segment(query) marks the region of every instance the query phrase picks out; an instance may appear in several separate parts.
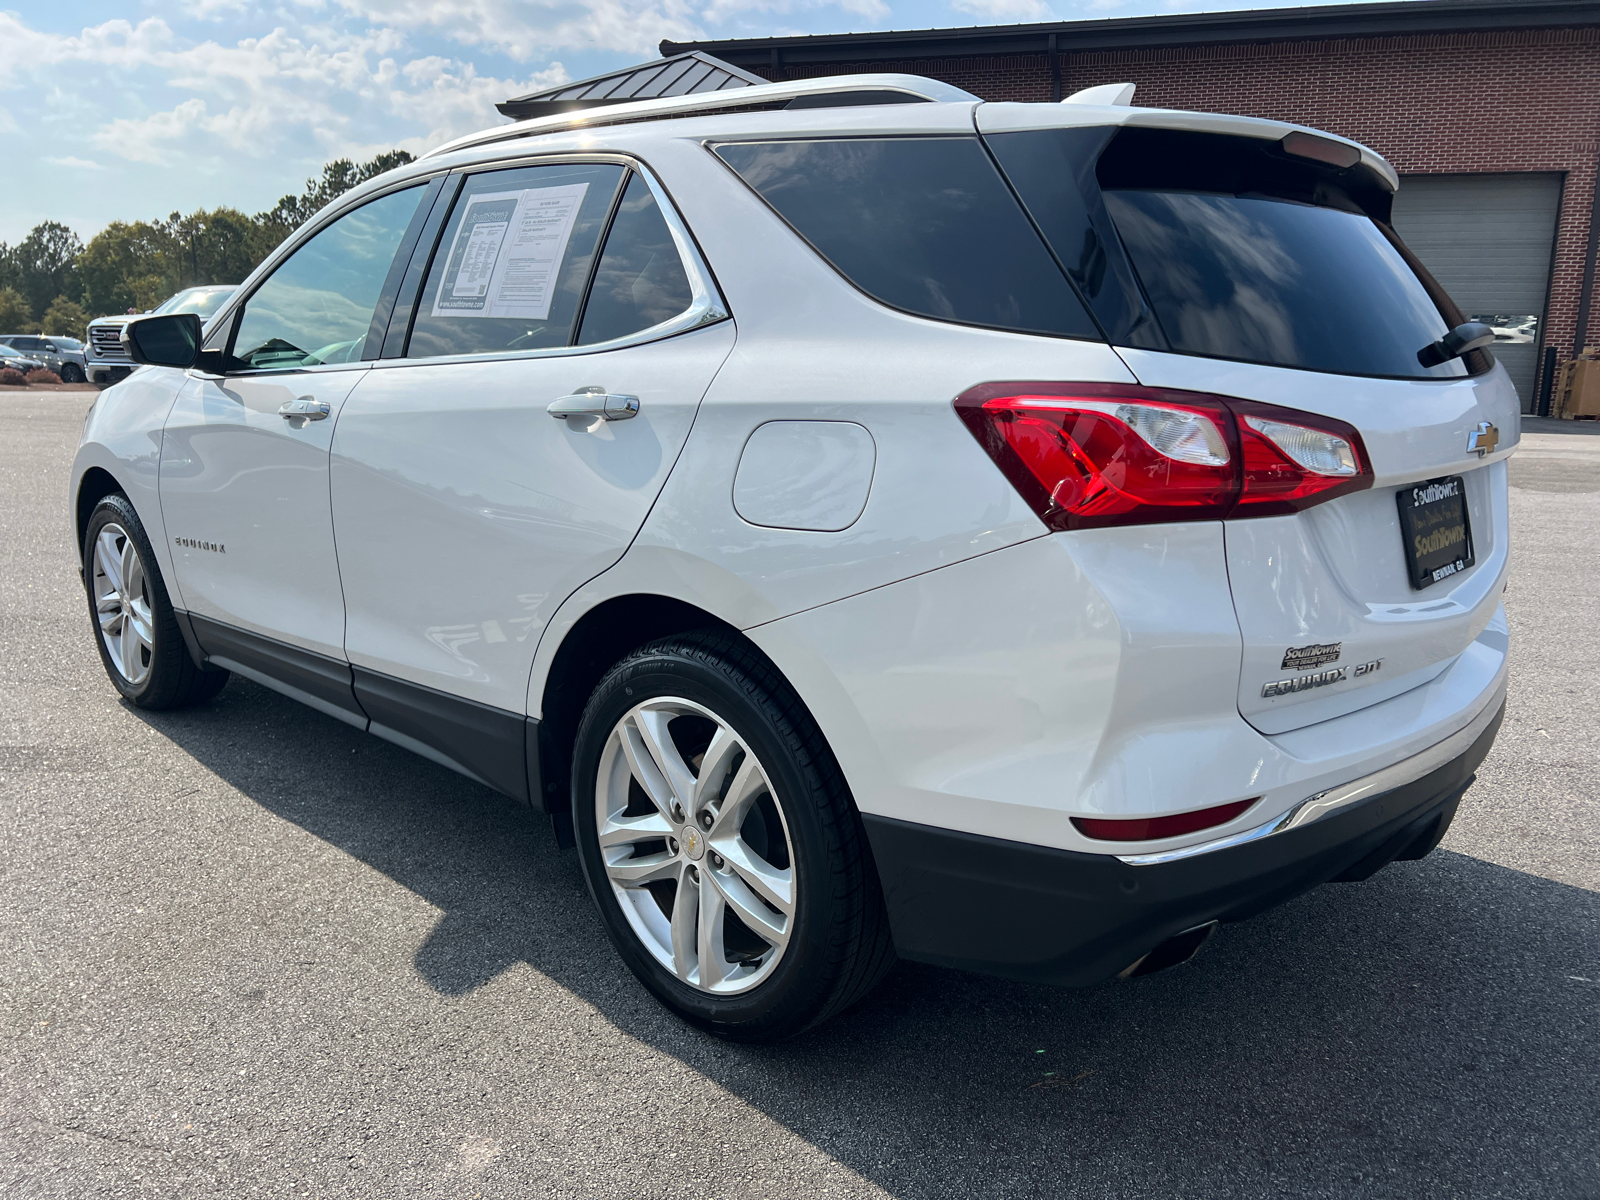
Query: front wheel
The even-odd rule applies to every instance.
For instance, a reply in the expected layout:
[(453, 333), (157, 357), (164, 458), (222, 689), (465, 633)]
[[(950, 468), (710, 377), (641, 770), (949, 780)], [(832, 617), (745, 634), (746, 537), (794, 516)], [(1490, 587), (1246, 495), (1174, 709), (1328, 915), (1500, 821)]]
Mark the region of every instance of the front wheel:
[(72, 384), (79, 384), (85, 382), (84, 370), (74, 363), (69, 362), (63, 364), (60, 374), (63, 383)]
[(186, 707), (215, 696), (229, 679), (228, 671), (198, 668), (188, 652), (141, 520), (126, 497), (116, 493), (101, 500), (90, 515), (83, 550), (84, 575), (91, 617), (102, 662), (112, 683), (125, 698), (139, 707), (154, 710)]
[(645, 986), (680, 1016), (718, 1035), (740, 1041), (776, 1041), (824, 1020), (867, 994), (894, 961), (875, 870), (857, 812), (830, 750), (798, 697), (756, 651), (729, 634), (701, 633), (667, 639), (639, 649), (610, 670), (595, 690), (580, 725), (574, 755), (574, 823), (585, 875), (615, 947)]

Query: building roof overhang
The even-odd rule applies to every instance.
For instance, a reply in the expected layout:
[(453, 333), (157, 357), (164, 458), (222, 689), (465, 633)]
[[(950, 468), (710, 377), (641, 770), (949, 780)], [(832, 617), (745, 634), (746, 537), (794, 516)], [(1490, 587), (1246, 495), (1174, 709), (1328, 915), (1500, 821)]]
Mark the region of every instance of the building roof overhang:
[(660, 43), (662, 55), (704, 52), (741, 68), (755, 68), (1024, 53), (1067, 52), (1534, 29), (1600, 25), (1600, 0), (1399, 0), (1395, 2), (1329, 5), (1161, 16), (923, 30)]

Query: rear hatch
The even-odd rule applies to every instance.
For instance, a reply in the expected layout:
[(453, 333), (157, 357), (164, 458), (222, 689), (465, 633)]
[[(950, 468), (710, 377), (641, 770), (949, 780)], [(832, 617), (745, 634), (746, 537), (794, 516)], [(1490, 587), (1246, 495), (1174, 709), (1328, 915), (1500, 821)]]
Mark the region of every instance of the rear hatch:
[(1476, 645), (1500, 604), (1507, 542), (1506, 456), (1518, 438), (1519, 401), (1503, 370), (1482, 349), (1426, 368), (1417, 353), (1464, 319), (1387, 225), (1393, 172), (1351, 144), (1264, 122), (1252, 129), (1234, 117), (1225, 133), (1147, 125), (1163, 115), (1180, 122), (1194, 114), (1149, 114), (1144, 127), (1084, 126), (1085, 114), (1071, 114), (1062, 127), (1030, 129), (1014, 113), (984, 133), (1019, 194), (1141, 384), (1264, 403), (1345, 423), (1358, 435), (1368, 486), (1283, 514), (1224, 521), (1227, 566), (1244, 645), (1237, 708), (1262, 733), (1284, 733), (1362, 709), (1437, 680), (1470, 651), (1498, 662), (1499, 652)]

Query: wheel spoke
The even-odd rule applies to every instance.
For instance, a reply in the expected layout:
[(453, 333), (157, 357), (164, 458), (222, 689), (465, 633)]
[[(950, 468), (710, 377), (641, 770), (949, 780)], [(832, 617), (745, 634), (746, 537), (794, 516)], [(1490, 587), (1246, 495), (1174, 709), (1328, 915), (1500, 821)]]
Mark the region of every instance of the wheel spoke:
[(128, 607), (128, 617), (140, 642), (147, 647), (153, 647), (153, 620), (147, 604), (141, 600), (133, 600)]
[(706, 886), (706, 876), (702, 873), (702, 883), (699, 890), (699, 927), (697, 933), (697, 947), (700, 987), (710, 989), (722, 982), (731, 968), (724, 956), (723, 944), (726, 903), (720, 891), (714, 886)]
[(631, 720), (625, 719), (617, 731), (619, 741), (633, 777), (657, 808), (664, 820), (671, 821), (675, 818), (672, 811), (673, 798), (670, 786), (658, 768), (646, 745), (646, 739)]
[(117, 533), (113, 530), (108, 529), (102, 531), (97, 540), (95, 556), (96, 566), (100, 574), (104, 576), (114, 592), (121, 592), (123, 582), (121, 553), (116, 546)]
[[(691, 814), (698, 815), (708, 804), (718, 800), (722, 782), (733, 759), (743, 748), (742, 742), (729, 730), (719, 726), (703, 754), (698, 774), (693, 786)], [(746, 753), (745, 762), (751, 762), (750, 756)]]
[(143, 666), (139, 652), (140, 643), (134, 622), (125, 618), (118, 635), (119, 643), (120, 668), (124, 676), (131, 682), (137, 682)]
[(768, 790), (766, 778), (753, 755), (747, 754), (731, 781), (709, 834), (711, 840), (736, 836), (752, 801)]
[(681, 865), (671, 921), (671, 951), (674, 974), (688, 983), (696, 965), (696, 943), (700, 902), (700, 889), (687, 865)]
[(120, 588), (123, 593), (125, 601), (130, 603), (139, 598), (142, 590), (142, 573), (137, 552), (131, 537), (125, 537), (120, 565)]
[(674, 833), (676, 829), (659, 813), (651, 813), (638, 817), (613, 816), (599, 830), (599, 843), (602, 849), (663, 838)]
[(608, 877), (619, 885), (625, 887), (639, 887), (646, 883), (673, 878), (678, 868), (678, 858), (668, 853), (662, 852), (656, 854), (607, 860), (605, 866)]
[(694, 774), (683, 760), (672, 740), (668, 729), (669, 721), (678, 714), (659, 708), (641, 706), (633, 715), (633, 723), (651, 760), (671, 791), (673, 799), (687, 812), (693, 797), (695, 781)]
[(741, 838), (735, 836), (711, 841), (710, 848), (719, 854), (736, 875), (758, 895), (786, 915), (793, 912), (793, 874), (791, 869), (779, 869), (755, 855)]
[(786, 944), (788, 936), (788, 914), (774, 914), (759, 898), (739, 874), (712, 871), (707, 874), (724, 901), (750, 930), (775, 946)]

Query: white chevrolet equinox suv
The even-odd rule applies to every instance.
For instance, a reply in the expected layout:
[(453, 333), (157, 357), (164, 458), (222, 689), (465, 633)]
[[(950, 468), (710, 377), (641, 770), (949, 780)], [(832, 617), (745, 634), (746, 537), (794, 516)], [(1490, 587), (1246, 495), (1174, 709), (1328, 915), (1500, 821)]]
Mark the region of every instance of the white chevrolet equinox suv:
[(1506, 680), (1507, 462), (1519, 435), (1519, 401), (1502, 367), (1388, 223), (1397, 174), (1364, 146), (1273, 121), (1132, 107), (1116, 86), (1060, 104), (990, 103), (928, 79), (880, 74), (777, 84), (525, 121), (459, 140), (338, 198), (263, 263), (218, 314), (135, 318), (122, 335), (138, 371), (96, 399), (73, 467), (70, 499), (95, 639), (112, 683), (132, 705), (155, 710), (203, 702), (236, 673), (440, 763), (542, 812), (577, 851), (609, 938), (645, 988), (686, 1019), (729, 1039), (772, 1040), (812, 1026), (861, 998), (898, 957), (1074, 987), (1186, 961), (1212, 931), (1330, 880), (1357, 880), (1436, 846), (1499, 728)]

